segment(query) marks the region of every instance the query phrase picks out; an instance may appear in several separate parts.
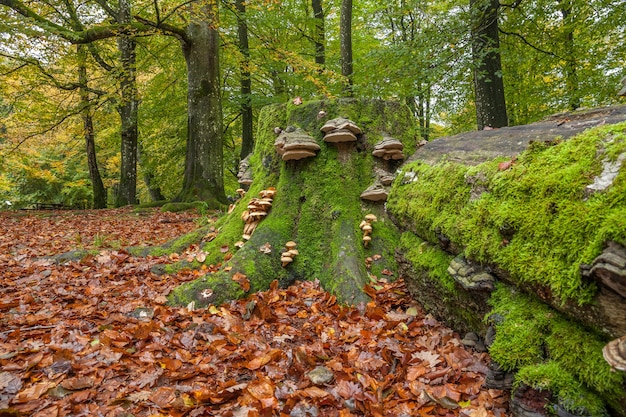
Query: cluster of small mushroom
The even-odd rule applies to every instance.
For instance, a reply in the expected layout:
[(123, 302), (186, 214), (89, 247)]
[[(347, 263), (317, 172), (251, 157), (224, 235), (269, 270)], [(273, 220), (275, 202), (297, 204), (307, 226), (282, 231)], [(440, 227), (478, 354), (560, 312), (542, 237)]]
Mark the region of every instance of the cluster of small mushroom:
[(288, 241), (285, 245), (285, 249), (282, 253), (281, 255), (281, 259), (282, 267), (285, 267), (292, 262), (293, 262), (294, 259), (299, 253), (297, 249), (295, 249), (297, 245), (296, 242), (292, 241)]
[(377, 221), (377, 217), (373, 214), (367, 214), (362, 221), (359, 226), (364, 233), (363, 238), (364, 247), (368, 247), (369, 242), (372, 240), (371, 234), (372, 232), (372, 223)]
[(404, 160), (403, 147), (402, 142), (397, 139), (384, 135), (382, 141), (375, 145), (372, 155), (376, 157), (379, 157), (385, 160)]
[(362, 134), (362, 130), (352, 121), (345, 118), (341, 117), (327, 121), (321, 129), (321, 131), (325, 133), (324, 140), (326, 142), (334, 143), (349, 142), (353, 142), (357, 141), (356, 135)]
[(230, 204), (228, 208), (228, 212), (229, 214), (233, 212), (236, 207), (236, 202), (245, 196), (246, 192), (243, 188), (239, 188), (235, 191), (238, 195), (239, 196), (234, 199), (236, 201), (235, 202)]
[(275, 188), (271, 187), (258, 193), (260, 198), (252, 198), (249, 203), (246, 210), (242, 213), (241, 218), (245, 223), (242, 238), (248, 241), (262, 219), (266, 217), (272, 205), (273, 197), (275, 194)]
[(299, 160), (305, 158), (316, 156), (316, 152), (321, 149), (313, 137), (309, 136), (306, 132), (299, 128), (288, 127), (285, 131), (280, 131), (278, 136), (274, 143), (275, 148), (279, 155), (281, 155), (283, 160)]
[(252, 172), (249, 161), (251, 154), (250, 154), (240, 161), (239, 165), (239, 169), (237, 174), (238, 182), (243, 186), (249, 186), (252, 182)]

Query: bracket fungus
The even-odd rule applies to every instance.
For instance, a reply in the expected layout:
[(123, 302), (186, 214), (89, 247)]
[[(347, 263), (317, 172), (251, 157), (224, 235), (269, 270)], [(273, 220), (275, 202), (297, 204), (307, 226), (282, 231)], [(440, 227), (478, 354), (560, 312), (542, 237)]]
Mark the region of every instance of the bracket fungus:
[(384, 135), (382, 141), (375, 145), (372, 155), (376, 157), (379, 157), (385, 160), (404, 160), (403, 148), (403, 144), (397, 139)]
[(250, 154), (240, 161), (239, 166), (239, 170), (237, 175), (238, 183), (244, 186), (248, 186), (253, 183), (252, 175), (252, 171), (250, 166), (250, 162), (249, 162), (251, 154)]
[(380, 182), (377, 181), (369, 187), (363, 192), (361, 193), (360, 198), (364, 200), (373, 201), (375, 202), (380, 201), (386, 201), (388, 196), (388, 192)]
[(262, 190), (259, 194), (259, 198), (252, 198), (248, 204), (247, 209), (243, 211), (241, 217), (245, 224), (244, 226), (242, 238), (245, 240), (249, 240), (251, 236), (260, 222), (262, 220), (267, 216), (272, 205), (273, 197), (275, 193), (275, 189), (272, 187)]
[(352, 121), (348, 119), (340, 117), (327, 121), (320, 130), (325, 133), (324, 141), (333, 143), (348, 142), (352, 142), (357, 141), (357, 134), (362, 134), (362, 130)]
[(364, 232), (363, 239), (364, 247), (368, 247), (369, 242), (372, 240), (371, 234), (373, 229), (371, 224), (378, 220), (374, 214), (367, 214), (358, 227)]
[(285, 249), (281, 255), (281, 261), (282, 267), (285, 267), (292, 262), (299, 253), (297, 249), (295, 249), (297, 245), (295, 241), (290, 241), (285, 244)]
[(316, 156), (316, 152), (321, 149), (313, 137), (309, 136), (306, 132), (299, 128), (289, 127), (277, 137), (274, 143), (275, 148), (278, 154), (281, 155), (283, 160), (297, 160)]
[(614, 370), (626, 371), (626, 335), (607, 343), (602, 350), (604, 358)]

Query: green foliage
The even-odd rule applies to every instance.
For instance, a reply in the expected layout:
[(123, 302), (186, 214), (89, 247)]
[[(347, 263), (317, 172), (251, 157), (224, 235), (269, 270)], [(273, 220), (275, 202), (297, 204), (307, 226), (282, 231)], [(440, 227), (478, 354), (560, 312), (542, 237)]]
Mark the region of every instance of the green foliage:
[[(626, 122), (592, 130), (554, 146), (537, 143), (519, 156), (513, 167), (505, 171), (498, 171), (496, 160), (473, 168), (446, 161), (433, 167), (418, 162), (407, 165), (396, 181), (388, 202), (389, 211), (408, 224), (416, 234), (423, 236), (433, 243), (437, 242), (436, 230), (464, 249), (467, 257), (483, 262), (492, 262), (510, 273), (513, 280), (546, 286), (560, 299), (574, 299), (581, 303), (590, 302), (596, 287), (582, 281), (578, 268), (579, 264), (589, 264), (601, 252), (604, 242), (611, 239), (623, 243), (626, 239), (626, 177), (623, 170), (608, 190), (588, 195), (585, 189), (602, 170), (604, 160), (610, 161), (626, 151)], [(483, 187), (479, 198), (471, 199), (472, 189), (477, 193)]]
[(575, 411), (584, 405), (591, 415), (603, 415), (601, 401), (596, 398), (598, 396), (612, 406), (619, 404), (625, 381), (624, 374), (613, 372), (602, 356), (602, 348), (605, 342), (601, 337), (568, 320), (535, 298), (519, 293), (500, 283), (492, 294), (490, 303), (493, 307), (490, 316), (496, 328), (496, 338), (489, 350), (493, 360), (508, 370), (520, 370), (515, 379), (517, 384), (524, 383), (538, 389), (549, 389), (557, 392), (560, 403), (570, 411)]

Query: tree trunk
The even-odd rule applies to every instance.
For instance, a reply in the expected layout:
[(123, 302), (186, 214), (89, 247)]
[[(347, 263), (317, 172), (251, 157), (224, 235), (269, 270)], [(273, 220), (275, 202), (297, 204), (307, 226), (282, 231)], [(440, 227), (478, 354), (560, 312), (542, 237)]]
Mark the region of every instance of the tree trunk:
[(352, 44), (352, 30), (351, 26), (352, 22), (352, 0), (342, 0), (341, 4), (340, 27), (340, 44), (341, 66), (341, 73), (346, 79), (346, 84), (344, 88), (344, 93), (350, 97), (353, 95), (353, 81), (352, 77), (353, 73)]
[(314, 34), (315, 54), (315, 63), (321, 67), (325, 67), (325, 26), (323, 9), (322, 4), (322, 0), (312, 0), (311, 2), (315, 20), (315, 30)]
[(144, 153), (140, 142), (138, 142), (138, 146), (137, 155), (139, 165), (142, 167), (143, 175), (143, 179), (149, 193), (151, 201), (163, 201), (167, 199), (163, 195), (161, 190), (157, 183), (154, 180), (155, 176), (153, 172), (152, 168), (149, 163), (146, 162)]
[[(243, 294), (238, 285), (232, 278), (237, 272), (249, 276), (252, 291), (263, 290), (276, 278), (284, 286), (295, 280), (318, 279), (326, 289), (334, 292), (340, 300), (349, 303), (368, 301), (361, 288), (369, 279), (369, 273), (378, 277), (395, 270), (394, 253), (399, 233), (385, 216), (384, 202), (363, 201), (359, 195), (375, 181), (373, 172), (393, 174), (401, 161), (386, 161), (372, 155), (373, 148), (383, 137), (384, 132), (402, 141), (407, 156), (415, 149), (415, 142), (410, 132), (414, 131), (415, 123), (406, 106), (377, 100), (342, 99), (335, 101), (308, 101), (294, 109), (279, 105), (264, 107), (260, 112), (254, 152), (251, 157), (251, 166), (257, 167), (250, 189), (224, 221), (219, 234), (202, 249), (208, 253), (205, 264), (218, 264), (228, 257), (228, 268), (179, 287), (171, 297), (172, 301), (186, 305), (194, 299), (196, 306), (223, 302)], [(298, 161), (284, 161), (276, 152), (274, 126), (298, 125), (321, 146), (316, 156)], [(237, 249), (235, 242), (242, 239), (244, 223), (241, 216), (252, 198), (268, 187), (275, 187), (276, 191), (271, 209), (242, 248)], [(340, 115), (348, 117), (365, 130), (356, 143), (332, 144), (324, 142), (320, 129), (326, 121)], [(373, 224), (372, 239), (367, 248), (362, 244), (363, 232), (358, 226), (367, 213), (374, 213), (379, 219)], [(280, 254), (286, 241), (296, 241), (299, 254), (289, 266), (281, 268)], [(375, 255), (382, 256), (367, 269), (366, 258)], [(321, 108), (329, 114), (327, 119), (317, 119)], [(259, 250), (260, 246), (271, 247), (271, 253), (267, 254)], [(226, 247), (231, 253), (226, 255), (219, 250)]]
[(249, 70), (250, 58), (248, 35), (248, 31), (245, 14), (246, 10), (244, 0), (236, 0), (236, 6), (238, 13), (237, 19), (238, 23), (238, 27), (239, 49), (243, 57), (240, 68), (241, 84), (241, 103), (242, 125), (242, 140), (240, 158), (243, 159), (252, 152), (254, 146), (253, 131), (253, 111), (251, 103), (251, 75)]
[(81, 110), (81, 115), (83, 122), (89, 173), (92, 184), (93, 198), (93, 208), (98, 209), (106, 208), (107, 204), (106, 193), (99, 171), (97, 163), (95, 144), (95, 137), (92, 116), (90, 106), (90, 99), (88, 90), (86, 89), (88, 82), (86, 63), (86, 46), (78, 44), (77, 48), (79, 64), (78, 69), (78, 75), (80, 88)]
[[(121, 166), (119, 188), (115, 203), (116, 207), (132, 204), (137, 204), (136, 190), (137, 174), (138, 113), (138, 103), (135, 65), (136, 61), (135, 40), (130, 36), (121, 34), (117, 41), (121, 59), (122, 72), (120, 81), (121, 101), (118, 108), (121, 120)], [(130, 0), (119, 0), (119, 23), (130, 23), (131, 17)]]
[(476, 113), (478, 130), (482, 130), (486, 127), (497, 128), (507, 126), (508, 121), (505, 101), (501, 62), (499, 49), (498, 16), (499, 0), (470, 0), (470, 9), (472, 16), (472, 51), (474, 63), (474, 77)]
[(560, 3), (560, 10), (563, 20), (565, 55), (564, 71), (565, 69), (566, 83), (566, 92), (569, 110), (575, 110), (580, 107), (580, 100), (577, 73), (576, 72), (576, 62), (574, 50), (573, 18), (572, 13), (572, 2), (569, 0), (565, 0)]
[(210, 207), (218, 207), (223, 204), (227, 204), (224, 188), (223, 169), (223, 127), (219, 67), (219, 36), (216, 28), (217, 20), (217, 5), (209, 1), (204, 8), (205, 21), (192, 21), (187, 28), (186, 39), (183, 43), (183, 51), (188, 71), (188, 128), (183, 187), (175, 201), (190, 201), (199, 200), (206, 201)]

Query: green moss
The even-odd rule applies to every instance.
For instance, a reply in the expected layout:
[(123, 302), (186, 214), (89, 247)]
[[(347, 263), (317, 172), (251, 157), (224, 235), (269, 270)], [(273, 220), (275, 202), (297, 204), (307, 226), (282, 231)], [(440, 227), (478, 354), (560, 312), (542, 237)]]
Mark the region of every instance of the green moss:
[(516, 387), (523, 383), (539, 391), (551, 391), (558, 399), (558, 404), (567, 411), (579, 416), (599, 417), (608, 415), (604, 402), (595, 394), (584, 388), (582, 384), (578, 381), (555, 361), (548, 361), (548, 362), (535, 365), (529, 365), (520, 369), (516, 376)]
[(569, 321), (561, 315), (536, 299), (526, 295), (520, 294), (501, 284), (493, 293), (490, 302), (493, 306), (491, 317), (496, 324), (496, 338), (489, 350), (492, 358), (507, 370), (521, 370), (515, 379), (520, 383), (526, 383), (538, 389), (555, 389), (570, 408), (575, 408), (592, 394), (615, 408), (619, 408), (624, 396), (623, 386), (626, 381), (622, 373), (613, 372), (602, 356), (602, 348), (606, 342), (601, 337)]
[(456, 283), (453, 278), (447, 271), (451, 261), (454, 257), (435, 246), (423, 241), (412, 233), (406, 232), (402, 234), (400, 242), (400, 249), (415, 268), (419, 268), (427, 270), (430, 277), (440, 285), (443, 294), (450, 296), (458, 293)]
[(162, 205), (161, 210), (163, 212), (178, 212), (190, 210), (195, 209), (201, 211), (206, 211), (207, 207), (205, 202), (199, 201), (193, 202), (173, 202), (167, 203)]
[[(368, 300), (361, 290), (368, 277), (365, 267), (365, 256), (380, 254), (384, 257), (373, 268), (373, 273), (380, 274), (383, 269), (397, 271), (393, 253), (399, 234), (394, 225), (386, 218), (382, 204), (367, 204), (360, 201), (360, 193), (374, 181), (374, 166), (378, 163), (371, 154), (372, 147), (385, 131), (403, 141), (407, 154), (415, 148), (412, 123), (409, 110), (399, 104), (364, 100), (308, 102), (299, 106), (288, 105), (268, 106), (261, 110), (255, 150), (250, 159), (253, 175), (253, 183), (246, 195), (237, 205), (233, 212), (218, 221), (214, 226), (218, 233), (214, 240), (205, 244), (203, 248), (208, 254), (206, 263), (219, 263), (225, 255), (218, 250), (227, 245), (235, 256), (229, 261), (230, 273), (241, 272), (248, 276), (254, 289), (264, 289), (274, 278), (285, 284), (297, 279), (319, 279), (325, 288), (336, 293), (342, 301), (351, 303)], [(289, 125), (302, 128), (315, 138), (321, 148), (316, 157), (298, 161), (282, 161), (273, 146), (276, 137), (273, 130), (277, 126), (284, 128)], [(267, 187), (276, 187), (276, 193), (271, 210), (242, 249), (234, 252), (233, 243), (241, 239), (244, 224), (240, 217), (250, 199)], [(320, 128), (329, 117), (348, 116), (367, 132), (360, 144), (338, 145), (325, 143)], [(382, 220), (375, 224), (372, 245), (367, 250), (363, 246), (359, 223), (367, 212), (373, 212)], [(286, 240), (296, 240), (300, 253), (289, 267), (281, 268), (278, 257)], [(272, 255), (261, 254), (257, 248), (267, 242), (272, 245)], [(229, 274), (217, 273), (213, 279), (226, 281), (230, 279)], [(327, 119), (318, 119), (317, 115), (322, 108), (328, 113)], [(387, 168), (394, 170), (396, 162), (390, 162)]]
[(622, 169), (610, 189), (590, 195), (584, 190), (602, 170), (602, 161), (613, 160), (626, 151), (626, 122), (594, 129), (554, 146), (537, 143), (519, 156), (515, 165), (510, 170), (498, 171), (498, 160), (471, 168), (448, 161), (432, 166), (417, 162), (404, 166), (403, 172), (395, 182), (388, 203), (388, 210), (416, 233), (432, 242), (437, 243), (436, 230), (465, 250), (466, 257), (482, 262), (492, 263), (509, 272), (514, 281), (538, 284), (550, 288), (554, 295), (562, 300), (573, 299), (582, 304), (590, 302), (596, 290), (594, 285), (582, 281), (579, 271), (579, 264), (589, 264), (601, 251), (606, 240), (626, 241), (626, 170)]

